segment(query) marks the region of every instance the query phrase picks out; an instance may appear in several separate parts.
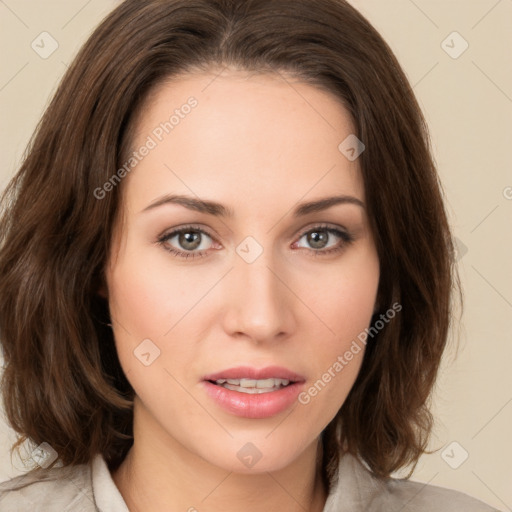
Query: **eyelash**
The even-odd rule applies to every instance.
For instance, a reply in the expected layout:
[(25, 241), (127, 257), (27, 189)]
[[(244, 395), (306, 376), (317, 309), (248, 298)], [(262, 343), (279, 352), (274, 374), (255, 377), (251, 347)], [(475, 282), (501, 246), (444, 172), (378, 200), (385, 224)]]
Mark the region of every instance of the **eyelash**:
[[(189, 225), (163, 234), (158, 238), (157, 243), (174, 256), (178, 258), (189, 258), (204, 257), (208, 256), (208, 251), (200, 251), (196, 252), (190, 251), (181, 251), (173, 247), (169, 247), (166, 243), (177, 235), (189, 232), (196, 232), (209, 237), (213, 240), (215, 240), (213, 236), (203, 229), (193, 225)], [(325, 231), (336, 236), (341, 239), (341, 245), (330, 249), (325, 250), (305, 249), (312, 252), (314, 256), (323, 256), (336, 253), (341, 251), (354, 241), (354, 237), (348, 233), (339, 229), (326, 225), (317, 225), (302, 232), (298, 238), (298, 240), (310, 233), (317, 231)]]

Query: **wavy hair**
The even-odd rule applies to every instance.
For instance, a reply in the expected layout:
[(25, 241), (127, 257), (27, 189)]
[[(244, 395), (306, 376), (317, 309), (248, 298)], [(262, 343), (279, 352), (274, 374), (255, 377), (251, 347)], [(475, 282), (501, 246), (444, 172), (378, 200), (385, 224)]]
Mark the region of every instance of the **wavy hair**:
[(394, 471), (414, 464), (425, 450), (433, 423), (428, 404), (448, 335), (453, 290), (459, 283), (454, 264), (454, 251), (441, 188), (431, 152), (427, 127), (408, 80), (387, 44), (366, 19), (345, 0), (125, 0), (98, 26), (70, 66), (35, 132), (21, 166), (3, 194), (0, 227), (0, 335), (5, 365), (1, 386), (7, 420), (19, 435), (10, 453), (28, 439), (37, 444), (48, 442), (57, 452), (63, 465), (87, 463), (100, 452), (112, 471), (119, 466), (133, 442), (133, 391), (119, 364), (110, 324), (108, 303), (97, 293), (103, 279), (123, 183), (98, 200), (96, 193), (122, 165), (123, 150), (130, 145), (135, 117), (150, 92), (163, 81), (196, 70), (210, 70), (229, 65), (246, 71), (283, 73), (332, 93), (346, 106), (366, 150), (358, 157), (365, 188), (370, 224), (376, 243), (381, 270), (378, 294), (379, 311), (372, 321), (397, 302), (403, 310), (369, 341), (358, 378), (341, 409), (323, 432), (323, 474), (331, 484), (343, 449), (355, 454), (379, 477), (386, 478)]

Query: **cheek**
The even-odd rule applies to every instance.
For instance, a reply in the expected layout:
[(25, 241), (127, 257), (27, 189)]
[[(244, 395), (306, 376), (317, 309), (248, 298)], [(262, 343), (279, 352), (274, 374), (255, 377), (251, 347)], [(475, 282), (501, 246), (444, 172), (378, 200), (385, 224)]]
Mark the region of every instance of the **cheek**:
[(163, 258), (158, 259), (138, 258), (127, 258), (122, 262), (118, 262), (109, 279), (109, 297), (111, 313), (127, 330), (148, 337), (161, 338), (186, 315), (191, 306), (205, 293), (206, 287), (204, 276), (194, 274), (172, 266)]
[[(212, 318), (207, 301), (201, 301), (218, 277), (216, 273), (209, 275), (199, 272), (185, 272), (178, 267), (170, 265), (166, 254), (158, 254), (156, 258), (149, 255), (127, 251), (124, 257), (119, 259), (107, 278), (110, 309), (117, 351), (121, 364), (133, 387), (142, 393), (144, 388), (149, 384), (157, 389), (166, 389), (169, 385), (169, 375), (164, 372), (162, 383), (154, 380), (158, 369), (168, 369), (174, 373), (176, 368), (192, 368), (195, 364), (197, 347), (193, 340), (200, 339), (199, 334), (204, 327), (206, 320)], [(150, 361), (150, 367), (143, 364)]]
[(299, 402), (308, 411), (306, 422), (310, 423), (312, 429), (316, 425), (325, 425), (332, 419), (344, 402), (358, 375), (362, 362), (366, 346), (363, 334), (370, 323), (374, 309), (379, 280), (379, 262), (374, 252), (369, 251), (351, 259), (347, 258), (339, 268), (324, 275), (317, 275), (316, 285), (309, 288), (309, 297), (314, 305), (314, 311), (326, 327), (318, 330), (318, 321), (312, 318), (309, 331), (308, 358), (312, 367), (311, 375), (307, 387), (299, 398)]
[(301, 293), (311, 301), (313, 313), (322, 320), (326, 327), (325, 332), (326, 336), (324, 346), (329, 352), (343, 350), (344, 346), (368, 326), (374, 310), (379, 281), (379, 263), (378, 258), (373, 248), (362, 247), (360, 251), (348, 254), (346, 259), (340, 260), (339, 266), (318, 271), (313, 285), (305, 286)]
[(165, 325), (164, 319), (165, 315), (162, 306), (165, 302), (165, 296), (163, 296), (163, 289), (156, 286), (155, 279), (151, 272), (137, 266), (122, 265), (118, 267), (112, 277), (109, 284), (109, 300), (112, 319), (128, 332), (142, 334), (148, 337), (161, 335)]

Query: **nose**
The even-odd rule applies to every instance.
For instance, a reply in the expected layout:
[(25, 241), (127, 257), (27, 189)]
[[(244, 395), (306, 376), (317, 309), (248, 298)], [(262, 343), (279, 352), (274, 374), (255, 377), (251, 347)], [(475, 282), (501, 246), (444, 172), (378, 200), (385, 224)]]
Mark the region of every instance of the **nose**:
[(293, 333), (296, 327), (296, 298), (287, 286), (287, 273), (264, 251), (256, 261), (249, 263), (236, 256), (235, 265), (225, 285), (225, 304), (224, 329), (231, 337), (245, 338), (257, 343), (271, 342), (285, 339)]

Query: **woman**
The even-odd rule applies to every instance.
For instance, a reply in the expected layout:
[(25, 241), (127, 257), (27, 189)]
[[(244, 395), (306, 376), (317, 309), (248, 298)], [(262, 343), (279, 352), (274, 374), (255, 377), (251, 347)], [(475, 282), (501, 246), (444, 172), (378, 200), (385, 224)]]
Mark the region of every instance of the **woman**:
[(29, 459), (41, 467), (0, 486), (0, 504), (7, 510), (96, 510), (122, 512), (173, 510), (280, 510), (295, 511), (442, 510), (491, 511), (489, 507), (461, 493), (389, 477), (393, 471), (413, 467), (426, 448), (432, 420), (426, 404), (435, 380), (449, 327), (451, 293), (457, 283), (451, 238), (424, 121), (407, 80), (386, 43), (359, 13), (343, 1), (128, 0), (122, 3), (96, 30), (71, 66), (44, 117), (26, 159), (5, 194), (0, 257), (0, 326), (5, 363), (2, 387), (8, 421), (21, 435), (13, 449), (28, 439), (38, 446)]

